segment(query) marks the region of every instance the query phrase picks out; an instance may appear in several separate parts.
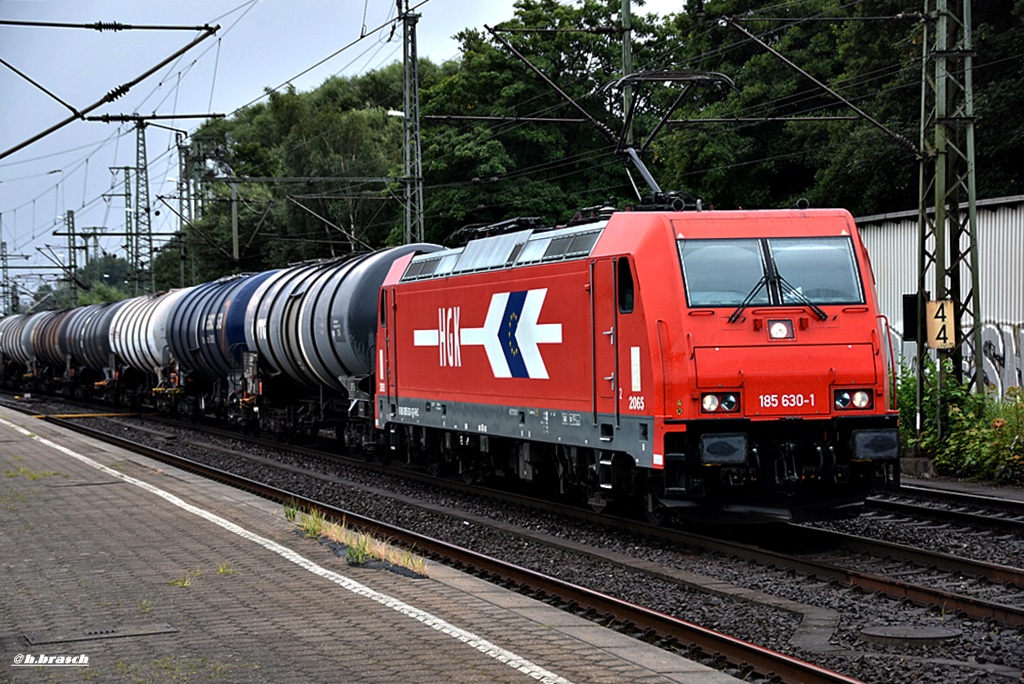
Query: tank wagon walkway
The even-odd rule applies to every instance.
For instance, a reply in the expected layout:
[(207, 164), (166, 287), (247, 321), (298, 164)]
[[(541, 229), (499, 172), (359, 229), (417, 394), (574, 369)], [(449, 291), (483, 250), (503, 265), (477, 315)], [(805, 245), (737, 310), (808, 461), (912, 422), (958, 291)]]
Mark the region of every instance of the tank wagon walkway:
[(0, 682), (115, 682), (349, 682), (736, 682), (732, 678), (451, 569), (431, 564), (428, 578), (406, 576), (385, 570), (350, 567), (326, 547), (299, 537), (276, 505), (0, 407), (0, 568), (4, 586), (0, 598)]

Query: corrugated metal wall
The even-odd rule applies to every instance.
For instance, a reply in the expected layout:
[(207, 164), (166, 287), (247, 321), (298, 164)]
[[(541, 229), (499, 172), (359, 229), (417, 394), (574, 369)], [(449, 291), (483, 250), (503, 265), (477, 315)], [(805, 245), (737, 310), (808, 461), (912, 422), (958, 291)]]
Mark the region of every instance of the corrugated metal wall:
[[(1024, 386), (1024, 195), (977, 202), (978, 269), (986, 380), (1001, 392), (1011, 385)], [(916, 292), (918, 260), (918, 215), (916, 210), (894, 214), (860, 217), (857, 222), (870, 255), (877, 283), (880, 305), (896, 332), (902, 330), (902, 295)], [(968, 275), (962, 272), (961, 280), (965, 293), (970, 284)], [(934, 274), (929, 274), (926, 288), (934, 291)]]

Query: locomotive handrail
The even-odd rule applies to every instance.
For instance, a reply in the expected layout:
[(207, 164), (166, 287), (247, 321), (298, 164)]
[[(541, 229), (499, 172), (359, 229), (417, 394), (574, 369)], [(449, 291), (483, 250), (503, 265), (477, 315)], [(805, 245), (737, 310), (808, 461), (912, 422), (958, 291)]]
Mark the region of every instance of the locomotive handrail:
[(876, 316), (876, 320), (880, 319), (884, 323), (885, 337), (887, 342), (888, 352), (887, 364), (889, 373), (892, 380), (889, 384), (889, 403), (890, 407), (897, 406), (896, 368), (895, 363), (896, 358), (894, 348), (892, 344), (891, 326), (887, 315), (879, 312)]

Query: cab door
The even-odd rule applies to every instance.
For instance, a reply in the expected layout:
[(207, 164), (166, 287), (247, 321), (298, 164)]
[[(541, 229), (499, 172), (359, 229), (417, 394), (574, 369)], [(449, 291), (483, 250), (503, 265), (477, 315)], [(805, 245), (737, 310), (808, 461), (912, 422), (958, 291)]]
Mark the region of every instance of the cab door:
[(394, 417), (397, 389), (397, 355), (395, 331), (395, 318), (394, 289), (381, 288), (379, 298), (379, 314), (377, 342), (377, 365), (375, 381), (378, 399), (378, 428)]
[(593, 370), (592, 387), (593, 423), (607, 423), (609, 414), (614, 417), (614, 425), (618, 425), (618, 393), (619, 383), (618, 360), (618, 322), (616, 300), (616, 272), (614, 259), (604, 259), (591, 262), (591, 280), (590, 295), (592, 330), (592, 364)]

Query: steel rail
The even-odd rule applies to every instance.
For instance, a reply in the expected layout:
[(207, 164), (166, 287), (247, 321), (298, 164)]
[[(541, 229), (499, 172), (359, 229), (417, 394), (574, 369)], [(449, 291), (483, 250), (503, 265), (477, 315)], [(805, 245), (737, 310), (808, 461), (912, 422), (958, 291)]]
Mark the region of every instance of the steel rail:
[(1024, 569), (993, 563), (964, 558), (941, 552), (922, 550), (900, 544), (867, 538), (845, 533), (811, 528), (801, 528), (801, 533), (817, 543), (823, 543), (837, 541), (846, 549), (906, 561), (925, 567), (935, 567), (948, 572), (955, 572), (974, 577), (982, 577), (994, 583), (1009, 584), (1024, 589)]
[[(873, 510), (896, 513), (903, 515), (922, 516), (947, 522), (985, 528), (993, 528), (1020, 533), (1024, 531), (1024, 517), (1004, 517), (1000, 515), (986, 514), (959, 509), (945, 509), (902, 501), (883, 499), (869, 499), (865, 506)], [(999, 506), (995, 500), (983, 500), (988, 502), (979, 501), (971, 503), (965, 502), (961, 505), (980, 506)], [(1011, 515), (1021, 516), (1020, 512)]]
[[(997, 498), (984, 495), (958, 491), (937, 487), (910, 485), (905, 482), (895, 492), (895, 496), (906, 496), (910, 498), (918, 498), (965, 506), (972, 506), (997, 509), (1010, 514), (1024, 515), (1024, 500), (1011, 498)], [(872, 503), (877, 499), (872, 496), (867, 502)], [(886, 501), (885, 497), (876, 500)]]

